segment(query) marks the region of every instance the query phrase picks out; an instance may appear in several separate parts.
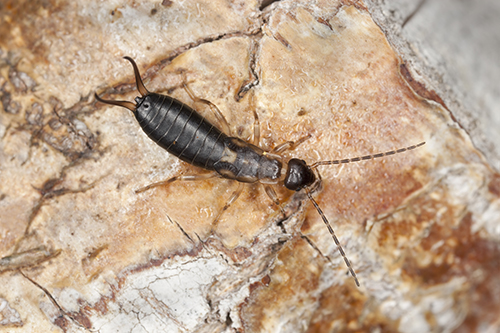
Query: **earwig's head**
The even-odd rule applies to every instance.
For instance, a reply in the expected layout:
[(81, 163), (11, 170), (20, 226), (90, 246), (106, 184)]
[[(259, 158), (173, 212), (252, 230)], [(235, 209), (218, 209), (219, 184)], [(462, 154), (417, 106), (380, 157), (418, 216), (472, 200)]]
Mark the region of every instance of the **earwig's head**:
[(284, 183), (285, 187), (291, 190), (298, 191), (314, 183), (316, 179), (315, 175), (311, 168), (308, 166), (304, 160), (296, 159), (292, 159), (288, 162), (288, 166)]
[(130, 61), (133, 67), (136, 81), (137, 88), (140, 93), (143, 97), (137, 97), (135, 100), (137, 105), (131, 102), (125, 101), (107, 100), (101, 99), (95, 92), (95, 96), (97, 100), (103, 103), (124, 107), (135, 113), (137, 108), (142, 102), (145, 97), (150, 94), (142, 82), (138, 68), (134, 60), (127, 56), (123, 58)]

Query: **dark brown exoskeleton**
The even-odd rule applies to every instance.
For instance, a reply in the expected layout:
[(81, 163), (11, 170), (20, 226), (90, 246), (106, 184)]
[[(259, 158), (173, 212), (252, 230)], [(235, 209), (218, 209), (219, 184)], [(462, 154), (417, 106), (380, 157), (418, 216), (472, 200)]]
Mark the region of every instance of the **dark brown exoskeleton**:
[(195, 97), (189, 88), (183, 85), (187, 92), (193, 100), (206, 104), (211, 108), (223, 128), (222, 132), (189, 106), (169, 96), (149, 92), (142, 82), (138, 68), (132, 58), (124, 57), (133, 65), (137, 87), (142, 96), (135, 99), (136, 104), (127, 101), (105, 100), (95, 94), (96, 99), (100, 102), (124, 107), (132, 111), (143, 130), (152, 140), (166, 150), (184, 161), (213, 172), (204, 174), (176, 176), (168, 180), (149, 185), (136, 191), (137, 193), (178, 180), (195, 180), (222, 177), (238, 181), (238, 186), (214, 221), (215, 224), (222, 214), (239, 196), (243, 189), (242, 183), (262, 183), (267, 194), (285, 215), (275, 191), (271, 185), (281, 183), (287, 188), (294, 191), (304, 190), (325, 223), (355, 282), (359, 286), (357, 277), (327, 218), (311, 195), (311, 186), (321, 180), (316, 167), (322, 165), (341, 164), (362, 161), (400, 153), (422, 146), (425, 142), (388, 152), (347, 159), (317, 162), (309, 167), (304, 160), (293, 158), (286, 161), (279, 153), (292, 149), (310, 137), (304, 137), (295, 142), (290, 141), (279, 145), (269, 152), (258, 147), (260, 131), (257, 115), (254, 110), (255, 119), (253, 144), (246, 142), (238, 138), (229, 136), (229, 127), (224, 117), (213, 103)]

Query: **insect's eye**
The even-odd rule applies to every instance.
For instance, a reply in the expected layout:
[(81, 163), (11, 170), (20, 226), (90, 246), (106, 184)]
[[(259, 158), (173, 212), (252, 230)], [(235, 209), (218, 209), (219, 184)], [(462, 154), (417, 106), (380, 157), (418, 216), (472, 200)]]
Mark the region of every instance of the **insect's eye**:
[(145, 110), (149, 109), (150, 105), (149, 103), (144, 103), (143, 105), (144, 109), (147, 109)]

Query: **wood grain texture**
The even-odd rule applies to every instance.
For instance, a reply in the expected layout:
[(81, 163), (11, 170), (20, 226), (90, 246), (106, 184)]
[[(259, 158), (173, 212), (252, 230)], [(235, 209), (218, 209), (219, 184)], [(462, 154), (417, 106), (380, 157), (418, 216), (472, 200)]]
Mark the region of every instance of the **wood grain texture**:
[[(158, 332), (423, 332), (498, 330), (500, 178), (455, 116), (455, 104), (448, 103), (450, 98), (415, 78), (412, 65), (402, 61), (362, 1), (280, 1), (264, 6), (258, 1), (68, 2), (63, 1), (9, 2), (1, 5), (0, 44), (0, 312), (3, 326), (13, 332), (82, 331)], [(311, 134), (311, 138), (285, 155), (305, 159), (308, 163), (373, 154), (427, 141), (425, 146), (411, 152), (359, 163), (319, 167), (324, 182), (314, 195), (333, 226), (360, 279), (361, 287), (356, 288), (325, 226), (304, 194), (278, 190), (288, 218), (284, 219), (260, 186), (246, 186), (241, 198), (225, 212), (214, 231), (211, 223), (237, 185), (222, 179), (175, 183), (138, 194), (134, 190), (175, 175), (203, 172), (169, 155), (149, 140), (127, 110), (94, 103), (94, 90), (108, 98), (132, 101), (136, 94), (133, 76), (122, 55), (136, 59), (149, 91), (172, 95), (213, 119), (209, 110), (193, 103), (181, 87), (184, 79), (197, 96), (214, 102), (226, 117), (233, 132), (245, 140), (251, 137), (255, 109), (261, 122), (261, 144), (267, 148)]]

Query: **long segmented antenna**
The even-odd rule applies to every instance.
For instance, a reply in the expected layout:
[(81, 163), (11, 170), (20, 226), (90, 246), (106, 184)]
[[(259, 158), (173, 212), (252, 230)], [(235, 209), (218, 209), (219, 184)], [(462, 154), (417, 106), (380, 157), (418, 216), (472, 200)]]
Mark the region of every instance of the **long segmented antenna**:
[(309, 191), (305, 187), (305, 191), (308, 197), (313, 204), (316, 209), (327, 227), (337, 247), (347, 266), (350, 273), (354, 279), (357, 286), (359, 287), (360, 285), (355, 272), (342, 247), (334, 231), (326, 217), (321, 209), (317, 203), (313, 198)]
[(368, 160), (382, 157), (396, 154), (405, 152), (411, 150), (415, 149), (425, 144), (425, 142), (421, 142), (421, 143), (403, 148), (386, 152), (369, 155), (362, 156), (351, 158), (338, 160), (326, 161), (322, 161), (316, 162), (309, 167), (313, 168), (313, 169), (319, 166), (324, 165), (330, 165), (345, 164), (354, 162), (358, 162)]

